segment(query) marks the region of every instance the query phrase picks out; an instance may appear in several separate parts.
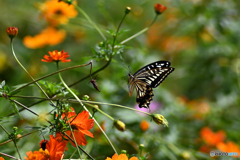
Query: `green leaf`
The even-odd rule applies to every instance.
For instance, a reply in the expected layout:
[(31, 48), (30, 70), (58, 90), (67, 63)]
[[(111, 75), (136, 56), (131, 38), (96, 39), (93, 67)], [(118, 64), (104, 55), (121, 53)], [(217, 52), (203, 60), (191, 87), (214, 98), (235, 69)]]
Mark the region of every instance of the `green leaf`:
[(106, 32), (113, 36), (117, 35), (116, 34), (113, 30), (114, 29), (109, 29), (111, 30), (107, 30)]
[(124, 33), (129, 32), (129, 29), (123, 29), (125, 30), (120, 30), (118, 33), (118, 35), (120, 35)]

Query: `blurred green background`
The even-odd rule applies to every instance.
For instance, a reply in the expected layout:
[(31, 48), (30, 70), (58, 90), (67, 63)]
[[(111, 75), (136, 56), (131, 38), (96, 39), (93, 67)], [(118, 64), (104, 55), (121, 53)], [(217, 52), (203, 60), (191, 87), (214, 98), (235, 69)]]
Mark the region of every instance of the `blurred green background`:
[[(115, 31), (123, 16), (126, 6), (132, 7), (131, 11), (120, 28), (129, 30), (117, 37), (117, 42), (121, 42), (149, 25), (155, 16), (154, 3), (160, 3), (167, 6), (167, 10), (160, 16), (147, 32), (126, 43), (126, 47), (121, 55), (115, 55), (109, 66), (98, 73), (97, 82), (101, 92), (96, 91), (89, 82), (90, 78), (72, 87), (79, 92), (79, 97), (89, 95), (91, 100), (109, 103), (119, 104), (135, 108), (136, 102), (136, 92), (132, 97), (128, 96), (127, 78), (128, 70), (125, 66), (130, 66), (132, 74), (143, 66), (158, 60), (167, 60), (171, 62), (175, 70), (159, 87), (154, 89), (153, 104), (157, 106), (157, 113), (161, 114), (169, 121), (169, 129), (150, 121), (150, 117), (144, 116), (132, 111), (105, 105), (100, 105), (101, 109), (115, 118), (123, 121), (128, 129), (122, 133), (112, 127), (112, 121), (99, 113), (94, 116), (100, 123), (105, 121), (105, 131), (113, 142), (118, 150), (126, 150), (131, 155), (139, 155), (138, 144), (145, 144), (144, 154), (149, 153), (148, 159), (154, 160), (163, 159), (210, 159), (209, 151), (218, 150), (217, 146), (209, 146), (207, 141), (200, 134), (202, 128), (208, 127), (214, 132), (222, 130), (226, 133), (223, 143), (234, 142), (240, 154), (239, 144), (240, 122), (239, 76), (240, 20), (240, 0), (214, 0), (210, 1), (198, 0), (164, 0), (160, 2), (155, 0), (113, 1), (102, 0), (94, 1), (81, 0), (76, 2), (101, 29), (110, 42), (113, 38), (105, 31), (111, 29)], [(54, 64), (41, 62), (44, 55), (53, 50), (64, 50), (70, 54), (71, 63), (59, 63), (61, 68), (87, 63), (93, 58), (93, 72), (107, 63), (104, 59), (97, 62), (92, 51), (103, 39), (79, 12), (75, 18), (71, 18), (67, 24), (58, 25), (57, 28), (66, 30), (66, 37), (61, 44), (33, 49), (28, 48), (22, 43), (25, 36), (38, 34), (49, 25), (42, 15), (39, 6), (46, 1), (30, 1), (2, 0), (0, 7), (0, 80), (4, 80), (11, 89), (16, 85), (32, 82), (15, 60), (10, 49), (10, 40), (6, 34), (7, 27), (14, 26), (19, 29), (19, 33), (14, 40), (14, 49), (21, 62), (36, 79), (57, 70)], [(1, 124), (10, 132), (13, 126), (18, 126), (25, 134), (33, 131), (28, 126), (40, 126), (44, 123), (26, 111), (21, 112), (22, 120), (17, 116), (6, 118), (9, 114), (13, 113), (13, 109), (8, 101), (1, 97), (0, 108)], [(97, 131), (97, 127), (91, 130), (94, 134), (94, 139), (87, 137), (88, 144), (85, 148), (95, 159), (104, 159), (113, 155), (113, 151), (102, 134)], [(27, 151), (38, 150), (41, 138), (38, 133), (22, 139), (18, 142), (21, 154), (25, 156)], [(81, 68), (74, 69), (61, 73), (67, 84), (71, 84), (89, 74), (89, 66)], [(18, 95), (35, 96), (43, 96), (36, 86), (32, 85), (22, 90)], [(9, 143), (0, 146), (0, 152), (18, 157), (13, 144)], [(40, 114), (52, 109), (48, 101), (31, 107), (33, 110)], [(146, 131), (142, 131), (139, 125), (142, 120), (147, 120), (151, 127)], [(37, 101), (33, 99), (16, 99), (27, 106)], [(7, 141), (7, 136), (4, 131), (0, 130), (0, 143)], [(61, 82), (56, 75), (45, 80), (57, 83)], [(74, 149), (70, 145), (65, 157), (69, 157)], [(206, 145), (209, 150), (204, 152), (200, 148)], [(80, 110), (80, 105), (72, 104), (76, 110)], [(233, 159), (225, 156), (216, 159)]]

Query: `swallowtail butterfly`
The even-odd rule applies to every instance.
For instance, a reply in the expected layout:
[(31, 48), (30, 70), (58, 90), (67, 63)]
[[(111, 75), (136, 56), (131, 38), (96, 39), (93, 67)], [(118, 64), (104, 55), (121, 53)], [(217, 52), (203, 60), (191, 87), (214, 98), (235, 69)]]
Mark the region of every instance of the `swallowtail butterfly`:
[(153, 96), (154, 96), (152, 88), (156, 88), (173, 70), (174, 72), (174, 68), (170, 67), (171, 63), (167, 61), (157, 61), (143, 67), (140, 69), (134, 74), (133, 75), (129, 73), (128, 75), (129, 79), (128, 81), (129, 85), (128, 84), (129, 90), (129, 96), (131, 96), (133, 92), (134, 88), (134, 86), (136, 87), (137, 95), (137, 96), (136, 100), (139, 105), (140, 108), (144, 107), (145, 108), (149, 108), (150, 102), (151, 101)]

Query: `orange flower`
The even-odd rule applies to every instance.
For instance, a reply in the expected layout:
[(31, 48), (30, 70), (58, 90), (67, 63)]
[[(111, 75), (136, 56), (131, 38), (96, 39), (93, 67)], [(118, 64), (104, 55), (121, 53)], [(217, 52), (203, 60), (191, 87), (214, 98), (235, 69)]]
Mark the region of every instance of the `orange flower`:
[(240, 147), (236, 144), (235, 143), (230, 141), (230, 142), (225, 143), (221, 142), (217, 144), (217, 149), (223, 152), (237, 152), (238, 154), (237, 158), (238, 157), (240, 156), (239, 152), (240, 154)]
[(6, 160), (2, 157), (0, 157), (0, 160)]
[(39, 151), (35, 151), (33, 152), (31, 151), (27, 152), (27, 158), (25, 155), (24, 159), (27, 160), (49, 160), (49, 158), (50, 156), (48, 151), (47, 150), (43, 151), (41, 148)]
[(52, 25), (66, 24), (68, 22), (69, 18), (73, 18), (77, 16), (77, 12), (74, 7), (73, 5), (69, 5), (64, 2), (58, 2), (58, 0), (47, 0), (41, 8), (43, 14), (48, 22)]
[(49, 27), (40, 32), (40, 34), (36, 35), (32, 37), (33, 36), (28, 36), (24, 37), (23, 42), (23, 44), (27, 47), (32, 49), (41, 48), (47, 45), (52, 45), (50, 46), (56, 45), (60, 43), (65, 39), (66, 35), (66, 34), (65, 30), (57, 30), (53, 27)]
[(147, 122), (148, 121), (142, 120), (140, 124), (140, 127), (142, 131), (144, 131), (148, 130), (149, 126), (149, 123)]
[(167, 9), (166, 6), (156, 3), (154, 6), (154, 7), (156, 14), (161, 14), (162, 13)]
[(40, 142), (40, 146), (41, 148), (37, 151), (31, 152), (33, 151), (27, 152), (27, 156), (29, 157), (23, 157), (27, 160), (60, 160), (66, 147), (67, 142), (65, 141), (60, 141), (56, 138), (53, 137), (53, 135), (50, 135), (50, 139), (49, 141), (45, 140), (43, 140)]
[(72, 60), (68, 59), (67, 61), (66, 57), (67, 58), (71, 55), (68, 55), (68, 52), (64, 52), (64, 50), (63, 50), (60, 52), (59, 52), (57, 50), (50, 52), (49, 50), (49, 55), (51, 56), (45, 55), (44, 56), (45, 59), (41, 59), (41, 61), (46, 62), (58, 62), (60, 61), (65, 62), (69, 62)]
[(8, 27), (6, 31), (8, 35), (11, 39), (15, 37), (18, 33), (18, 28), (14, 27)]
[[(68, 112), (67, 117), (70, 123), (71, 127), (73, 131), (74, 136), (78, 145), (86, 145), (87, 143), (86, 138), (85, 140), (85, 135), (86, 135), (93, 138), (94, 137), (92, 133), (89, 131), (87, 131), (94, 127), (94, 120), (92, 119), (88, 119), (89, 117), (89, 112), (85, 111), (82, 112), (77, 115), (76, 114), (74, 110), (72, 108), (73, 112)], [(70, 130), (65, 132), (68, 135), (73, 139), (73, 135), (72, 135)], [(75, 143), (71, 141), (72, 145), (76, 147)], [(67, 115), (63, 114), (62, 117), (63, 118)], [(65, 138), (67, 138), (66, 136)]]
[(201, 129), (200, 134), (201, 138), (205, 141), (205, 143), (211, 146), (215, 146), (219, 143), (224, 141), (225, 137), (225, 135), (226, 135), (224, 131), (221, 130), (216, 132), (215, 134), (210, 128), (206, 127), (205, 127)]
[(187, 104), (187, 105), (193, 112), (193, 117), (197, 119), (202, 119), (206, 114), (210, 112), (210, 107), (208, 103), (206, 101), (202, 100), (191, 100), (193, 101), (189, 101)]
[[(126, 155), (127, 154), (120, 154), (119, 156), (115, 153), (112, 157), (112, 158), (107, 157), (106, 160), (128, 160), (128, 158)], [(138, 160), (138, 158), (136, 157), (131, 157), (129, 160)]]

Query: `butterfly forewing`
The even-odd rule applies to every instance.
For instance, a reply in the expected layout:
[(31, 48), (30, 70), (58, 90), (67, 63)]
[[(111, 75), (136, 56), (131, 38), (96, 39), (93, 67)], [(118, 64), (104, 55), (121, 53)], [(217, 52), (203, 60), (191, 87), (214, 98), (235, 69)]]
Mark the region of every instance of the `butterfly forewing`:
[[(150, 101), (152, 100), (153, 95), (152, 88), (156, 88), (173, 70), (174, 72), (174, 68), (170, 67), (171, 63), (167, 61), (159, 61), (152, 63), (145, 66), (140, 69), (133, 75), (129, 76), (129, 84), (131, 87), (134, 86), (136, 87), (137, 93), (137, 101), (139, 105), (140, 108), (145, 107), (145, 108), (149, 108)], [(132, 90), (131, 93), (132, 95)]]

